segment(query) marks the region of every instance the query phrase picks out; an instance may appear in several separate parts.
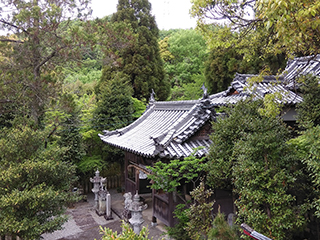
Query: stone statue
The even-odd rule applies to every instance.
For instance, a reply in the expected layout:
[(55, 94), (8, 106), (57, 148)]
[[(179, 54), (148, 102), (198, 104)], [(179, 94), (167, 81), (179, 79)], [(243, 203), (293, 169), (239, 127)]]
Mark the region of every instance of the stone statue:
[(129, 206), (131, 205), (132, 201), (132, 196), (131, 192), (127, 192), (129, 193), (126, 193), (122, 196), (125, 198), (124, 203), (124, 210), (122, 214), (122, 219), (123, 217), (124, 221), (128, 223), (130, 218), (131, 218), (131, 212), (129, 210)]

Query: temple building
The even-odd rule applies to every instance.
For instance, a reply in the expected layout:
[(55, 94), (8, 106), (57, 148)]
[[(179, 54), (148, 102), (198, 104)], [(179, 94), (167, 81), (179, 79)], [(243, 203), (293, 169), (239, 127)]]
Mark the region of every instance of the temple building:
[[(112, 131), (105, 130), (99, 136), (104, 143), (122, 149), (125, 153), (125, 191), (135, 193), (137, 189), (140, 193), (151, 192), (150, 180), (145, 176), (152, 173), (145, 166), (152, 166), (155, 161), (169, 161), (173, 159), (182, 159), (192, 154), (195, 148), (200, 146), (204, 147), (196, 152), (197, 157), (206, 156), (211, 146), (210, 134), (212, 134), (211, 123), (220, 115), (215, 112), (218, 107), (231, 105), (248, 98), (260, 99), (269, 94), (279, 93), (278, 102), (283, 104), (283, 120), (289, 124), (295, 123), (295, 106), (303, 100), (297, 90), (297, 85), (292, 82), (300, 74), (314, 74), (319, 75), (320, 69), (318, 58), (304, 57), (288, 61), (287, 67), (281, 76), (263, 76), (259, 82), (251, 84), (250, 79), (257, 76), (246, 74), (237, 74), (227, 90), (210, 96), (203, 85), (204, 92), (202, 98), (197, 100), (179, 101), (156, 101), (152, 92), (147, 109), (140, 118), (131, 124), (123, 128)], [(173, 194), (152, 190), (153, 214), (154, 221), (158, 219), (168, 226), (173, 226), (175, 222), (173, 214), (176, 205), (180, 203), (179, 199), (174, 198)], [(227, 216), (234, 212), (232, 193), (227, 191), (215, 190), (215, 198), (216, 202)], [(180, 189), (182, 198), (187, 199), (190, 191), (190, 185)]]

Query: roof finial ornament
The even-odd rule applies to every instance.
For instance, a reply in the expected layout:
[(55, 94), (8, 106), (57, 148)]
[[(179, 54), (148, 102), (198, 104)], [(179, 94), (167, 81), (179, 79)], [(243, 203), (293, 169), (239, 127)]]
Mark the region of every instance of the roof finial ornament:
[(202, 99), (207, 99), (208, 98), (207, 87), (206, 89), (204, 82), (201, 88), (203, 91), (204, 92), (203, 95)]
[(153, 89), (152, 88), (152, 93), (151, 91), (149, 102), (151, 103), (155, 102), (155, 93)]

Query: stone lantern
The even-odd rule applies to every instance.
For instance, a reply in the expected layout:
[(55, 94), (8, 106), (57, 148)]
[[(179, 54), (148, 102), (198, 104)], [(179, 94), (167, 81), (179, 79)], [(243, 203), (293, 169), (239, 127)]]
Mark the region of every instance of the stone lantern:
[(106, 178), (100, 177), (99, 174), (100, 173), (98, 169), (97, 170), (95, 173), (95, 174), (94, 178), (90, 178), (90, 182), (92, 182), (94, 186), (92, 190), (92, 191), (95, 195), (95, 204), (94, 208), (97, 209), (98, 207), (98, 196), (100, 189), (100, 185), (102, 185), (106, 180)]
[(147, 208), (147, 204), (143, 205), (142, 202), (138, 201), (140, 200), (140, 196), (138, 195), (138, 191), (137, 191), (133, 198), (133, 202), (129, 203), (128, 209), (131, 213), (132, 217), (129, 220), (129, 221), (132, 226), (135, 233), (138, 234), (140, 233), (142, 224), (144, 221), (142, 217), (142, 211), (146, 209)]

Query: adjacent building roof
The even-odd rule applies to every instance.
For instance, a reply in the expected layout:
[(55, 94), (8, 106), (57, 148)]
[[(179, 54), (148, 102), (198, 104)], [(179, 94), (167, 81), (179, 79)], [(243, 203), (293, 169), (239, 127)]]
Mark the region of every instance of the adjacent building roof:
[(282, 75), (283, 75), (287, 83), (287, 88), (295, 90), (298, 86), (295, 80), (296, 78), (302, 75), (306, 75), (311, 74), (316, 76), (320, 76), (320, 54), (315, 56), (301, 57), (288, 60), (287, 65)]
[(287, 105), (294, 105), (302, 101), (302, 98), (296, 93), (288, 88), (284, 77), (282, 76), (278, 77), (274, 76), (267, 76), (259, 77), (262, 79), (257, 79), (257, 82), (253, 83), (250, 83), (250, 79), (254, 77), (258, 78), (258, 75), (242, 74), (237, 73), (233, 81), (227, 90), (217, 94), (210, 95), (211, 104), (215, 106), (222, 106), (230, 104), (234, 104), (239, 101), (247, 98), (250, 96), (260, 99), (264, 98), (266, 94), (270, 94), (279, 93), (277, 100), (280, 103)]
[(181, 101), (160, 102), (152, 101), (144, 114), (137, 120), (129, 126), (113, 131), (104, 131), (104, 135), (99, 135), (102, 141), (106, 143), (119, 148), (145, 157), (152, 158), (156, 156), (174, 158), (182, 158), (192, 155), (193, 149), (202, 146), (206, 147), (197, 152), (197, 156), (205, 156), (212, 141), (208, 138), (197, 140), (190, 139), (204, 124), (214, 117), (215, 113), (214, 109), (210, 105), (209, 99), (201, 99), (203, 100)]

